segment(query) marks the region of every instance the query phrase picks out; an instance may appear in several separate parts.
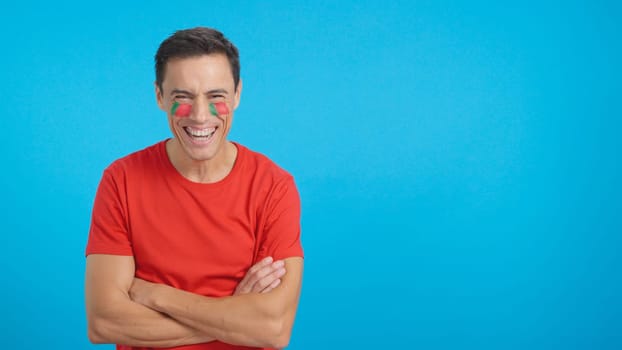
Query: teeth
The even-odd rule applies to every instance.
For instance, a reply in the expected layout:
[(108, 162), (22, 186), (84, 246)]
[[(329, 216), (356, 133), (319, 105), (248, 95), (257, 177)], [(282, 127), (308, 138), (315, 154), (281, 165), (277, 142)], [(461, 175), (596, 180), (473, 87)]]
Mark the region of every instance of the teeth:
[(197, 137), (202, 137), (209, 136), (214, 132), (216, 128), (212, 127), (213, 128), (198, 129), (190, 127), (185, 127), (186, 131), (192, 136)]

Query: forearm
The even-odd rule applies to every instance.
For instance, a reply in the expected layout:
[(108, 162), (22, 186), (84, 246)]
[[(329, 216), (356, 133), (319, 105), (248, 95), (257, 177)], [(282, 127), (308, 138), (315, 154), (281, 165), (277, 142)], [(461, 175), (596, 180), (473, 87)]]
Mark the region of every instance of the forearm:
[(180, 290), (164, 285), (145, 282), (134, 283), (131, 293), (133, 300), (157, 311), (164, 313), (181, 322), (206, 334), (224, 342), (239, 345), (279, 348), (283, 348), (288, 344), (298, 303), (301, 284), (303, 262), (301, 258), (289, 258), (284, 260), (287, 273), (283, 276), (280, 285), (267, 293), (253, 293), (220, 298), (210, 298)]
[(90, 340), (94, 343), (111, 343), (142, 347), (169, 347), (201, 343), (212, 341), (213, 339), (197, 329), (181, 323), (161, 313), (134, 302), (129, 299), (125, 300), (119, 300), (109, 304), (104, 310), (90, 310), (88, 319), (89, 323), (88, 329)]
[(289, 313), (283, 308), (278, 307), (277, 296), (271, 293), (261, 294), (249, 294), (220, 298), (210, 298), (175, 289), (161, 284), (146, 305), (166, 314), (186, 325), (227, 343), (239, 345), (263, 347), (283, 347), (287, 344), (294, 313)]
[[(286, 258), (284, 262), (287, 273), (283, 275), (279, 285), (264, 293), (237, 294), (229, 297), (211, 298), (178, 289), (169, 286), (150, 282), (135, 278), (129, 293), (132, 300), (149, 308), (165, 314), (186, 325), (216, 339), (230, 344), (261, 347), (282, 348), (288, 344), (299, 299), (303, 264), (302, 258)], [(272, 281), (268, 279), (267, 283), (271, 285)]]

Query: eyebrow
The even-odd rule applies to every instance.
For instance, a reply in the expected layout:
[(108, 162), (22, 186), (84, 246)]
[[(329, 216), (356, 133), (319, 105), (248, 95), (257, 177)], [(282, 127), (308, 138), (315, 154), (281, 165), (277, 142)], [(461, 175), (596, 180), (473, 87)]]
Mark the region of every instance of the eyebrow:
[(212, 89), (214, 90), (210, 90), (205, 93), (208, 94), (214, 94), (219, 93), (224, 94), (228, 94), (228, 91), (224, 89)]
[[(170, 95), (179, 94), (184, 94), (195, 97), (195, 94), (189, 91), (180, 89), (173, 89), (170, 94)], [(214, 89), (207, 91), (205, 94), (209, 95), (218, 93), (223, 94), (228, 94), (228, 91), (224, 89)]]
[(173, 89), (170, 94), (170, 95), (179, 94), (185, 94), (190, 96), (194, 96), (195, 95), (191, 92), (186, 90), (178, 89)]

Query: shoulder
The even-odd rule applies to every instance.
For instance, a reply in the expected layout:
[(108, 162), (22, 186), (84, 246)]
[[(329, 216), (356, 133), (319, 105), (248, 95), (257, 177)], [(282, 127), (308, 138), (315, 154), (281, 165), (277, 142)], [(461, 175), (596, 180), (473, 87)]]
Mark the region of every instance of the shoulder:
[(157, 164), (161, 158), (162, 152), (165, 152), (165, 146), (166, 140), (164, 140), (140, 150), (134, 152), (120, 158), (111, 163), (105, 170), (105, 172), (114, 175), (126, 174), (136, 172), (149, 171), (152, 167), (157, 166)]
[(272, 222), (278, 218), (282, 218), (286, 221), (283, 213), (287, 212), (291, 217), (289, 218), (295, 222), (299, 218), (300, 206), (300, 199), (294, 177), (287, 171), (266, 156), (260, 153), (249, 149), (236, 143), (239, 151), (239, 157), (244, 176), (250, 185), (250, 189), (259, 204), (258, 215), (266, 218), (267, 222)]
[(274, 183), (285, 181), (289, 181), (293, 182), (293, 176), (287, 171), (265, 155), (259, 152), (250, 149), (240, 144), (235, 143), (238, 149), (239, 158), (247, 174), (254, 174), (260, 176), (262, 179), (269, 180)]

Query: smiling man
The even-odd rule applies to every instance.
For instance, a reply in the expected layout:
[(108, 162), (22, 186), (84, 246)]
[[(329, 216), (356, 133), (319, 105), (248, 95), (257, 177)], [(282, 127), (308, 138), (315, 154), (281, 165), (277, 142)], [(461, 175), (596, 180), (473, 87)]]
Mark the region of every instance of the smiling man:
[(116, 343), (118, 349), (156, 348), (181, 346), (185, 349), (233, 349), (246, 347), (283, 348), (288, 344), (300, 294), (303, 260), (300, 238), (300, 201), (293, 177), (264, 156), (227, 139), (242, 92), (238, 51), (220, 32), (206, 27), (177, 31), (162, 43), (155, 57), (156, 69), (155, 93), (158, 106), (166, 113), (173, 137), (117, 160), (105, 170), (96, 195), (87, 247), (86, 302), (89, 339), (95, 343)]

